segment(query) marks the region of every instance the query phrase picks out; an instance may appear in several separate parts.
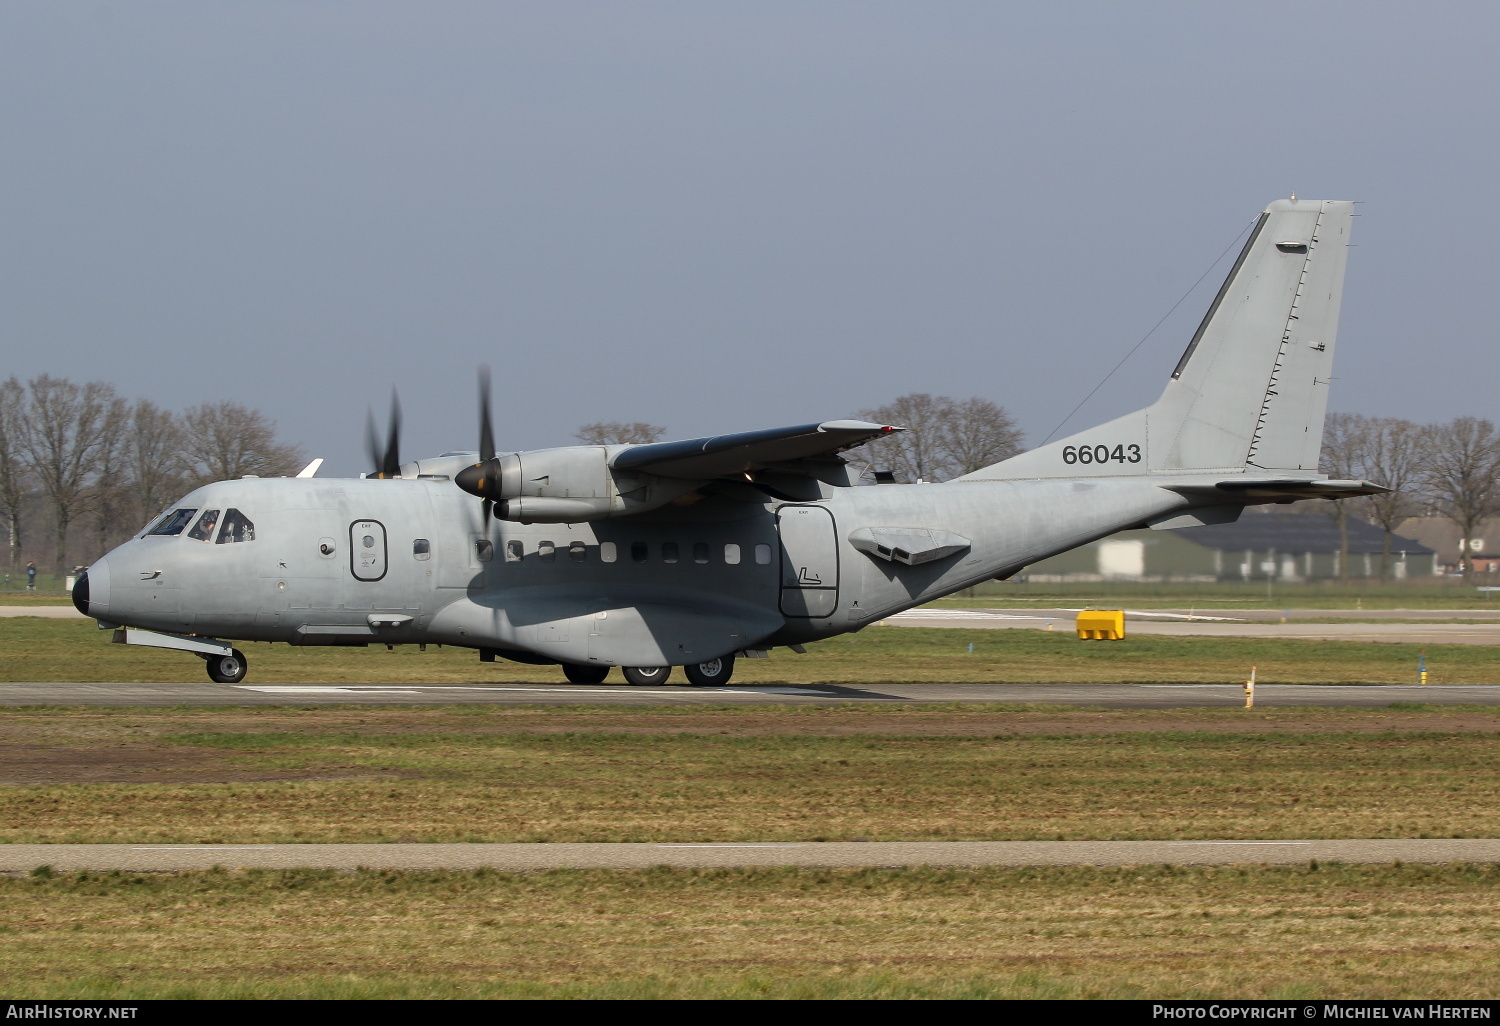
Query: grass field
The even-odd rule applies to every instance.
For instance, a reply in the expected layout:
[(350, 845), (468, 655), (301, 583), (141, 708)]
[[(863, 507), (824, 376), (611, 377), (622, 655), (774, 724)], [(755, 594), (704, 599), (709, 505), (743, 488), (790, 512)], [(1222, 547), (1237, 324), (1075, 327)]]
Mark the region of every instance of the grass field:
[[(1136, 635), (1123, 642), (1081, 642), (1069, 631), (871, 627), (858, 633), (810, 645), (805, 656), (779, 650), (769, 660), (741, 660), (736, 667), (736, 683), (845, 683), (858, 686), (886, 682), (1142, 683), (1237, 683), (1254, 664), (1263, 683), (1345, 684), (1415, 682), (1418, 651), (1425, 650), (1432, 684), (1500, 683), (1500, 646), (1439, 646), (1270, 639), (1194, 638)], [(249, 683), (428, 683), (560, 681), (561, 670), (506, 662), (481, 664), (472, 650), (404, 647), (310, 648), (264, 644), (242, 644), (250, 663)], [(0, 681), (200, 681), (205, 679), (202, 661), (186, 653), (110, 644), (110, 632), (98, 630), (91, 621), (13, 617), (0, 619)]]
[[(1387, 709), (1110, 710), (964, 705), (506, 707), (0, 708), (0, 842), (679, 841), (1500, 836), (1500, 709), (1396, 703)], [(1311, 867), (560, 871), (529, 874), (223, 871), (175, 874), (49, 874), (0, 879), (0, 974), (13, 998), (536, 997), (1068, 997), (1495, 998), (1500, 866)], [(1326, 683), (1409, 680), (1417, 652), (1412, 646), (1136, 637), (1125, 643), (1081, 643), (1063, 633), (875, 628), (792, 655), (742, 663), (741, 681), (1236, 681), (1253, 661), (1262, 679)], [(200, 680), (201, 663), (185, 655), (114, 646), (88, 622), (0, 619), (0, 674), (19, 680)], [(557, 680), (554, 669), (477, 662), (472, 652), (298, 649), (247, 645), (256, 680), (339, 682)], [(1430, 646), (1427, 658), (1442, 682), (1500, 681), (1500, 652), (1485, 647)]]
[(1431, 609), (1500, 607), (1500, 600), (1477, 591), (1477, 585), (1498, 585), (1481, 574), (1466, 582), (1458, 578), (1430, 578), (1399, 582), (1322, 581), (1274, 584), (1269, 594), (1265, 582), (1163, 583), (1122, 581), (1063, 583), (1032, 583), (1020, 578), (1004, 582), (988, 582), (944, 600), (940, 604), (978, 606), (1055, 606), (1124, 605), (1134, 608), (1244, 608)]
[(1303, 867), (782, 870), (553, 871), (532, 874), (221, 871), (172, 875), (74, 874), (0, 880), (0, 972), (11, 998), (764, 997), (1493, 998), (1500, 929), (1500, 867), (1311, 865)]
[(1489, 709), (1087, 711), (967, 706), (946, 707), (526, 708), (502, 707), (6, 710), (0, 719), (0, 841), (117, 843), (711, 841), (1129, 839), (1230, 839), (1500, 836), (1500, 712)]

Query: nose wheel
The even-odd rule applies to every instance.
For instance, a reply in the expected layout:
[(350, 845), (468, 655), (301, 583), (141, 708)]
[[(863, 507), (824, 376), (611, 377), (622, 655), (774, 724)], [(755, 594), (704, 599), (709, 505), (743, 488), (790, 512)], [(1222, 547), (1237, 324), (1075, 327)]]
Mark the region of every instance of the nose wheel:
[(213, 682), (224, 684), (236, 684), (245, 678), (248, 666), (246, 658), (238, 649), (233, 649), (230, 655), (209, 656), (206, 660), (208, 675)]
[(687, 664), (682, 668), (689, 682), (695, 686), (715, 686), (727, 684), (733, 674), (734, 656), (730, 655), (696, 664)]

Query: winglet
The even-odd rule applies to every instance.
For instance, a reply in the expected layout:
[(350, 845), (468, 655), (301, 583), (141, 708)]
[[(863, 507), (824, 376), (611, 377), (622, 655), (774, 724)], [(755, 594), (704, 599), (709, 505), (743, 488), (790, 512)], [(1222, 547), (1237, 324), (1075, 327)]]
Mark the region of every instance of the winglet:
[(316, 474), (324, 462), (324, 458), (315, 458), (295, 476), (298, 478), (313, 478)]

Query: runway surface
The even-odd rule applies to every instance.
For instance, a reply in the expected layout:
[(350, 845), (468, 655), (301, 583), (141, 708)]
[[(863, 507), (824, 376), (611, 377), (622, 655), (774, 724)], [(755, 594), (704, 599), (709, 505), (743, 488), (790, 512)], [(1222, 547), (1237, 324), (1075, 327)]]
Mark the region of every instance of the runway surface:
[(1384, 863), (1500, 862), (1500, 839), (1358, 839), (1352, 840), (1240, 841), (1113, 841), (714, 843), (404, 844), (164, 845), (0, 845), (0, 872), (24, 873), (45, 864), (57, 871), (112, 870), (150, 872), (200, 870), (214, 867), (436, 870), (469, 870), (485, 867), (513, 871), (564, 868), (642, 869), (660, 865), (689, 868), (768, 866), (829, 867), (1099, 865), (1103, 866), (1153, 864), (1206, 865), (1249, 863), (1296, 864), (1309, 862)]
[[(563, 683), (430, 685), (329, 685), (285, 684), (222, 685), (205, 683), (0, 683), (0, 707), (21, 705), (118, 706), (342, 705), (357, 704), (406, 705), (480, 704), (535, 705), (664, 705), (901, 703), (1047, 703), (1127, 709), (1243, 706), (1243, 690), (1238, 684), (1189, 685), (905, 683), (858, 688), (839, 685), (639, 688), (623, 685), (571, 685)], [(1435, 705), (1500, 705), (1500, 685), (1415, 686), (1411, 685), (1334, 686), (1257, 684), (1256, 707), (1315, 706), (1382, 707), (1394, 702), (1418, 702)]]
[[(1277, 638), (1390, 643), (1500, 645), (1500, 623), (1445, 623), (1423, 622), (1436, 619), (1453, 620), (1492, 619), (1497, 613), (1484, 610), (1408, 610), (1368, 612), (1353, 610), (1291, 610), (1286, 623), (1280, 622), (1280, 614), (1266, 610), (1212, 610), (1211, 614), (1164, 610), (1126, 611), (1126, 634), (1191, 637)], [(924, 607), (897, 614), (878, 622), (886, 626), (986, 629), (1037, 629), (1073, 632), (1077, 610), (979, 609), (957, 609)], [(1308, 618), (1350, 618), (1351, 622), (1327, 623), (1297, 622), (1299, 614)]]

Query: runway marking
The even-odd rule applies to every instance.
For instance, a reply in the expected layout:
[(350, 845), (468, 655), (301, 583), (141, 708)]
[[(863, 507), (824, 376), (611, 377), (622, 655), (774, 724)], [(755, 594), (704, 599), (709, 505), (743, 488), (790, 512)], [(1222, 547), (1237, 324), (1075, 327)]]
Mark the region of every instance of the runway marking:
[[(1124, 610), (1125, 615), (1129, 617), (1141, 617), (1145, 618), (1156, 617), (1175, 619), (1190, 622), (1204, 621), (1246, 623), (1242, 618), (1218, 617), (1196, 614), (1182, 614), (1163, 612)], [(1083, 612), (1092, 610), (1076, 609), (1059, 607), (1064, 612)]]
[(1044, 619), (1044, 616), (1019, 615), (966, 610), (908, 610), (888, 616), (884, 620), (917, 619), (1006, 619), (1021, 620)]
[(131, 850), (142, 851), (213, 851), (236, 850), (272, 850), (274, 846), (167, 846), (159, 847), (133, 846)]
[(257, 686), (233, 685), (239, 689), (269, 694), (369, 694), (373, 695), (406, 694), (419, 695), (431, 690), (481, 691), (539, 693), (641, 695), (693, 695), (707, 693), (735, 694), (739, 693), (794, 694), (833, 696), (835, 692), (792, 687), (756, 686), (714, 688), (685, 688), (673, 691), (639, 689), (628, 686), (596, 689), (576, 688), (465, 686), (420, 685), (404, 688), (383, 687), (378, 685), (359, 686)]
[[(1349, 688), (1379, 688), (1383, 690), (1416, 690), (1420, 692), (1427, 692), (1439, 690), (1463, 690), (1500, 688), (1498, 684), (1450, 685), (1381, 684), (1341, 685), (1316, 685), (1274, 684), (1258, 683), (1258, 688), (1272, 688), (1295, 689), (1299, 691), (1320, 689), (1324, 690), (1343, 691)], [(1220, 684), (1174, 685), (1134, 685), (1142, 689), (1187, 689), (1220, 688), (1240, 690), (1243, 684)]]
[(419, 694), (422, 692), (411, 689), (379, 689), (375, 690), (328, 686), (256, 686), (234, 685), (239, 689), (265, 693), (284, 694), (352, 694), (365, 693), (388, 694)]

